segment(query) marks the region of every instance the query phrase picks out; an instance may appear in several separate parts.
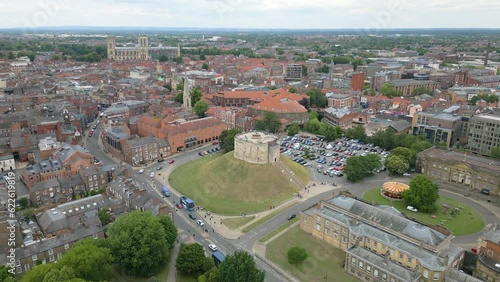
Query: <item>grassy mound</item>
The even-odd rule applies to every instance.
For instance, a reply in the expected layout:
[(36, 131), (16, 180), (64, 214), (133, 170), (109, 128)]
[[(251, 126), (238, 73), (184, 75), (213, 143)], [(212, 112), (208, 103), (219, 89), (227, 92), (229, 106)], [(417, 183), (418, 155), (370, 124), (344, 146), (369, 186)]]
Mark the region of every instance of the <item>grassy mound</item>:
[(299, 190), (279, 168), (270, 164), (259, 165), (251, 164), (235, 159), (232, 152), (222, 155), (216, 155), (202, 158), (179, 167), (170, 174), (169, 183), (179, 192), (193, 199), (197, 205), (219, 214), (235, 215), (245, 213), (249, 214), (266, 210), (273, 205), (277, 205), (290, 198)]

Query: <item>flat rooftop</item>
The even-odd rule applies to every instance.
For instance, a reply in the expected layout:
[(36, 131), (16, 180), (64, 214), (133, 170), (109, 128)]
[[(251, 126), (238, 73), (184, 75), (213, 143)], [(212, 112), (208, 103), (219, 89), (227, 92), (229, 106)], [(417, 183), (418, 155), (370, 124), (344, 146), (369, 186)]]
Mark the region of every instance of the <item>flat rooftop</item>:
[(271, 134), (267, 134), (263, 132), (249, 132), (245, 133), (242, 133), (235, 136), (235, 139), (256, 144), (263, 144), (275, 141), (278, 140), (276, 136)]

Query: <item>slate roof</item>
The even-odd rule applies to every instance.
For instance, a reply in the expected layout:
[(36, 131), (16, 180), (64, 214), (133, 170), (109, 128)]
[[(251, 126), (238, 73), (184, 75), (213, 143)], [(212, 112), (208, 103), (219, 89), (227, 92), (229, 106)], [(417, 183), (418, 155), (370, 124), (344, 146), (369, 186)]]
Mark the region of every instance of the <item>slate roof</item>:
[(397, 132), (402, 132), (409, 129), (411, 126), (411, 125), (408, 121), (404, 120), (397, 120), (399, 121), (392, 122), (389, 126), (395, 130)]

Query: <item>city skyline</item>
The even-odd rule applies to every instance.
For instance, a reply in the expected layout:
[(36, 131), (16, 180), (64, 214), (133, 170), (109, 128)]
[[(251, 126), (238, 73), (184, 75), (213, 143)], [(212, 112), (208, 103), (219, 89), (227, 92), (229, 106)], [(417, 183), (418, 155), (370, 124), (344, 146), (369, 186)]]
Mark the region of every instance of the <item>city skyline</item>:
[(15, 6), (0, 2), (0, 23), (0, 28), (26, 28), (56, 26), (94, 26), (123, 27), (226, 28), (285, 29), (363, 29), (369, 31), (400, 28), (499, 28), (495, 13), (500, 7), (500, 3), (493, 1), (467, 2), (463, 0), (455, 1), (441, 1), (437, 3), (427, 0), (412, 3), (399, 0), (385, 1), (372, 1), (362, 0), (355, 3), (346, 0), (336, 1), (313, 0), (309, 1), (259, 0), (193, 0), (187, 6), (184, 1), (176, 0), (161, 1), (157, 0), (134, 1), (130, 0), (106, 0), (102, 1), (92, 0), (83, 2), (70, 0), (51, 0), (47, 1), (19, 0)]

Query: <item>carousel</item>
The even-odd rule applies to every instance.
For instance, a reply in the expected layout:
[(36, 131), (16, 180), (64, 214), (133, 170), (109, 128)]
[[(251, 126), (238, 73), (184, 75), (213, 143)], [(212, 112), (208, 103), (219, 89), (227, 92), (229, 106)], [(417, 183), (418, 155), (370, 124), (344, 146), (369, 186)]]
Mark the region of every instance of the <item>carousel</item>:
[(389, 198), (393, 199), (398, 200), (402, 199), (402, 193), (410, 188), (407, 184), (406, 184), (398, 182), (385, 182), (383, 185), (382, 191), (383, 195)]

